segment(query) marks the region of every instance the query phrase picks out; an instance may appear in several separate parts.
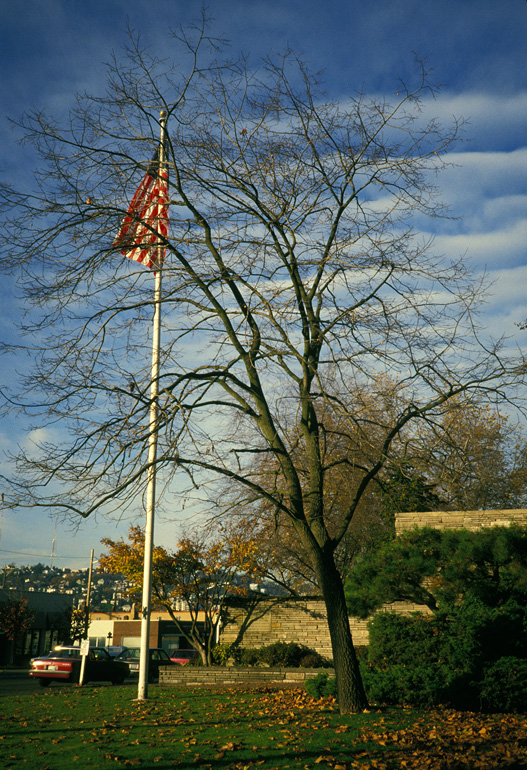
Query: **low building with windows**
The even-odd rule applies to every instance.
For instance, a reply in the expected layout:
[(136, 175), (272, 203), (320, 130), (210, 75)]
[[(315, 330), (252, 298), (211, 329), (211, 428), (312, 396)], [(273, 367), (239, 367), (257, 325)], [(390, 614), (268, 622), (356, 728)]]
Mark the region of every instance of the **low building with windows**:
[[(106, 612), (94, 611), (90, 613), (89, 634), (90, 645), (112, 647), (140, 647), (142, 619), (132, 612)], [(153, 610), (150, 621), (150, 647), (164, 648), (170, 655), (174, 650), (189, 648), (189, 643), (167, 611), (163, 610)], [(184, 610), (176, 613), (177, 618), (185, 632), (190, 632), (192, 620), (189, 612)], [(198, 618), (198, 623), (204, 624), (204, 615)]]
[(33, 614), (30, 629), (19, 634), (15, 640), (10, 640), (0, 628), (0, 664), (23, 663), (28, 662), (29, 658), (48, 653), (56, 644), (66, 641), (69, 633), (71, 615), (73, 608), (73, 596), (69, 594), (44, 592), (14, 589), (0, 589), (0, 605), (21, 598), (26, 600), (28, 610)]

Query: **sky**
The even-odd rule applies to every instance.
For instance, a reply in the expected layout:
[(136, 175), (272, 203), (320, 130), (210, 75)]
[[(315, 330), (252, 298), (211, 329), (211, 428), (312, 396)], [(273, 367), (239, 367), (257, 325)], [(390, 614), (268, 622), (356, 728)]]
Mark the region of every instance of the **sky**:
[[(441, 90), (424, 108), (447, 122), (454, 116), (465, 120), (465, 141), (452, 156), (453, 164), (438, 180), (444, 202), (450, 205), (453, 218), (434, 224), (435, 251), (448, 257), (464, 259), (478, 274), (486, 273), (493, 284), (484, 311), (485, 322), (494, 335), (510, 334), (515, 344), (527, 345), (527, 334), (516, 325), (527, 318), (527, 62), (527, 0), (285, 0), (214, 0), (208, 10), (211, 32), (230, 41), (233, 54), (248, 53), (255, 64), (270, 51), (281, 52), (289, 48), (301, 54), (313, 70), (322, 70), (328, 98), (343, 100), (360, 89), (369, 94), (393, 95), (397, 79), (412, 77), (415, 56), (425, 60)], [(29, 180), (36, 161), (30, 148), (19, 145), (20, 133), (13, 123), (27, 110), (41, 109), (60, 117), (67, 114), (79, 92), (102, 93), (105, 87), (106, 65), (113, 53), (120, 60), (130, 27), (160, 56), (170, 56), (174, 46), (169, 31), (198, 20), (203, 4), (190, 0), (26, 0), (22, 3), (0, 0), (0, 169), (5, 181), (22, 184)], [(88, 567), (92, 547), (98, 556), (102, 537), (125, 537), (130, 521), (63, 521), (38, 511), (0, 511), (0, 566), (43, 563), (72, 568)], [(15, 282), (0, 281), (0, 337), (12, 339), (16, 332), (14, 323), (24, 310)], [(5, 420), (0, 423), (0, 465), (5, 471), (7, 454), (24, 442), (26, 425)], [(168, 517), (156, 524), (156, 540), (175, 547), (179, 529)], [(16, 362), (11, 362), (7, 371), (9, 378), (16, 378)]]

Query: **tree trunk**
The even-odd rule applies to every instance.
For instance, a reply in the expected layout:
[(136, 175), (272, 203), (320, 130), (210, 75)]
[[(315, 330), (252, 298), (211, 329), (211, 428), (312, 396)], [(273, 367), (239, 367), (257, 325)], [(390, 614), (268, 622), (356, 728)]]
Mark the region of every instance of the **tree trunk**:
[(339, 709), (341, 714), (360, 712), (368, 706), (352, 638), (342, 579), (335, 565), (332, 555), (325, 555), (319, 577), (327, 612), (327, 618), (332, 647), (337, 686)]

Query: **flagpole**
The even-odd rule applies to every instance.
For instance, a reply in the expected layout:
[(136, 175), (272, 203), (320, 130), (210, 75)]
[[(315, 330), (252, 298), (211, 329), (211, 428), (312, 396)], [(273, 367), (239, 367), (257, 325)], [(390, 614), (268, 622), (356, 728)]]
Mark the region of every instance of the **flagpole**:
[[(158, 409), (159, 352), (160, 348), (162, 263), (163, 245), (158, 243), (157, 267), (155, 275), (153, 329), (152, 334), (152, 355), (149, 426), (148, 471), (146, 502), (146, 514), (142, 606), (141, 637), (138, 690), (137, 700), (146, 700), (148, 696), (150, 630), (154, 536), (154, 527), (155, 509)], [(163, 168), (165, 161), (165, 147), (166, 113), (162, 110), (160, 123), (161, 129), (159, 157), (159, 169)]]

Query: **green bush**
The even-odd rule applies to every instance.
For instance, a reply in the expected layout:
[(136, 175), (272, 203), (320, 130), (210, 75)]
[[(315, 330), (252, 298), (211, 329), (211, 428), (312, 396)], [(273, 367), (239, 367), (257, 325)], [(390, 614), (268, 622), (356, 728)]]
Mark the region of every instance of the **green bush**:
[(260, 661), (272, 667), (299, 667), (302, 658), (312, 651), (300, 644), (293, 642), (277, 642), (261, 648)]
[(243, 651), (240, 647), (230, 644), (216, 644), (212, 650), (212, 658), (214, 665), (225, 666), (230, 662), (239, 663)]
[(370, 702), (394, 705), (409, 705), (417, 707), (431, 707), (448, 702), (450, 698), (448, 682), (444, 678), (441, 668), (437, 666), (419, 665), (412, 666), (395, 664), (389, 668), (382, 670), (372, 668), (363, 670), (363, 682)]
[(443, 639), (442, 634), (444, 620), (437, 617), (416, 613), (405, 615), (393, 612), (384, 612), (376, 614), (369, 624), (369, 633), (368, 662), (381, 669), (391, 665), (395, 662), (405, 665), (409, 664), (428, 664), (433, 660), (441, 657)]
[(214, 664), (220, 666), (231, 664), (245, 666), (254, 666), (263, 665), (271, 667), (296, 667), (313, 668), (327, 666), (328, 662), (320, 654), (313, 650), (297, 643), (276, 642), (259, 648), (243, 648), (238, 645), (226, 644), (215, 645), (212, 652)]
[(303, 668), (319, 668), (324, 667), (327, 665), (325, 660), (319, 653), (315, 652), (308, 652), (302, 656), (298, 665)]
[(348, 581), (348, 597), (351, 610), (363, 615), (386, 602), (402, 599), (428, 605), (433, 613), (408, 615), (380, 612), (369, 622), (370, 638), (368, 653), (358, 656), (369, 700), (418, 706), (448, 705), (463, 709), (526, 710), (527, 697), (523, 682), (527, 668), (525, 641), (527, 630), (527, 527), (492, 527), (477, 532), (423, 529), (404, 534), (369, 557)]
[(481, 684), (480, 694), (482, 707), (486, 710), (497, 712), (527, 712), (527, 660), (511, 656), (502, 658), (486, 669)]
[(336, 679), (333, 677), (329, 677), (328, 673), (321, 672), (313, 678), (305, 680), (305, 689), (310, 697), (317, 698), (332, 696), (336, 698), (337, 696)]
[(379, 613), (369, 622), (370, 642), (367, 654), (361, 653), (359, 658), (366, 692), (370, 701), (421, 707), (445, 705), (461, 709), (484, 709), (498, 711), (523, 711), (527, 709), (527, 659), (510, 653), (520, 651), (525, 632), (525, 610), (516, 601), (497, 607), (489, 607), (476, 597), (469, 597), (448, 615), (440, 612), (426, 616), (418, 613), (408, 616), (392, 613)]
[(361, 654), (360, 661), (363, 678), (368, 697), (373, 702), (379, 702), (427, 707), (443, 704), (461, 708), (475, 708), (478, 703), (478, 688), (474, 685), (479, 659), (480, 646), (476, 643), (469, 626), (441, 614), (430, 616), (417, 613), (405, 616), (395, 613), (379, 613), (369, 622), (370, 642), (367, 655)]
[(244, 666), (256, 666), (260, 662), (261, 652), (261, 648), (243, 648), (241, 651), (240, 664)]

